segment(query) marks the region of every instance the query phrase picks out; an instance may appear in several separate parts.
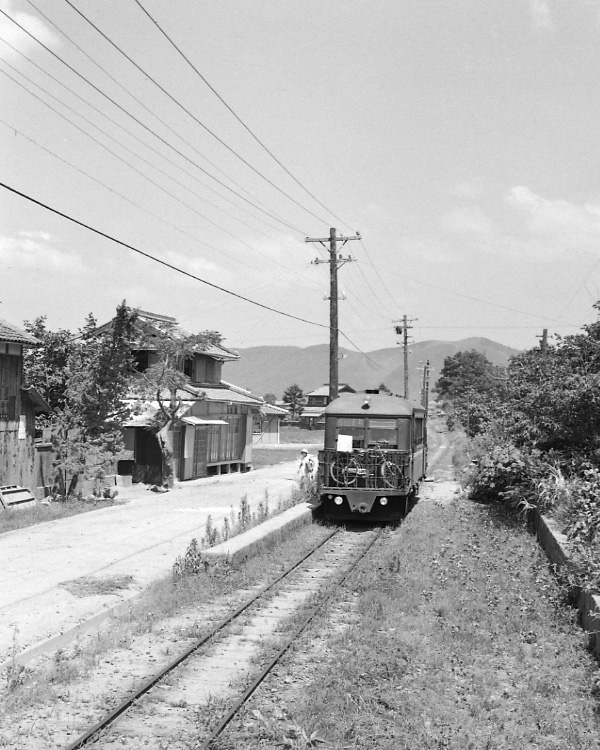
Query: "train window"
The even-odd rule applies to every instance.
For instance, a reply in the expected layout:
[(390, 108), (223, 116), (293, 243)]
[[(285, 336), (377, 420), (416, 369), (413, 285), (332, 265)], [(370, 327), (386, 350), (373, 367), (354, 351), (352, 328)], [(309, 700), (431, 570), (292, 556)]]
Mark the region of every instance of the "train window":
[(414, 446), (417, 447), (422, 445), (424, 441), (423, 420), (422, 418), (416, 418), (414, 424)]
[(395, 419), (369, 419), (369, 445), (380, 445), (391, 448), (397, 448), (397, 423)]
[(411, 420), (407, 417), (399, 419), (398, 425), (399, 437), (398, 448), (401, 450), (410, 451), (411, 424)]
[(352, 439), (353, 448), (360, 448), (364, 447), (365, 420), (360, 418), (339, 417), (337, 421), (338, 434), (351, 435)]

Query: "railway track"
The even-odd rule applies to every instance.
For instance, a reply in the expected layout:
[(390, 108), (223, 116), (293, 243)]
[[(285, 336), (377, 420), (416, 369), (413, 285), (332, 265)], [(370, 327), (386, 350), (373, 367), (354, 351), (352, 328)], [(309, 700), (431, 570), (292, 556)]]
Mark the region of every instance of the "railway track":
[(107, 750), (182, 748), (192, 746), (198, 750), (209, 749), (215, 740), (307, 626), (320, 609), (364, 557), (380, 535), (380, 530), (362, 529), (358, 532), (336, 530), (252, 598), (219, 623), (206, 635), (173, 660), (157, 674), (143, 683), (114, 709), (67, 746), (66, 750), (92, 747)]

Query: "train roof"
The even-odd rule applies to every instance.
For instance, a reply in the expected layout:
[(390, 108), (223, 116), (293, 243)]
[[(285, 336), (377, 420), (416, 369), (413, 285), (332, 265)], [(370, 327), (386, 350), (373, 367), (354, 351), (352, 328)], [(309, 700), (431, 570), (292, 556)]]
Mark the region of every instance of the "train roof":
[(391, 417), (411, 416), (415, 414), (424, 415), (425, 411), (423, 405), (396, 396), (363, 392), (344, 394), (330, 403), (324, 410), (324, 416)]

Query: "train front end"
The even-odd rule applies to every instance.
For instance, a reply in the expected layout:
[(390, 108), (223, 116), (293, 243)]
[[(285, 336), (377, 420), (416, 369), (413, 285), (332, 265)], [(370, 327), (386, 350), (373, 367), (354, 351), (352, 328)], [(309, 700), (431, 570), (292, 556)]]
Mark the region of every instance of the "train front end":
[(409, 499), (415, 493), (419, 483), (425, 477), (426, 463), (426, 440), (425, 411), (423, 407), (400, 398), (375, 391), (369, 391), (362, 393), (346, 394), (332, 402), (325, 410), (325, 436), (324, 449), (319, 452), (318, 493), (321, 513), (325, 518), (369, 522), (400, 520), (407, 514)]

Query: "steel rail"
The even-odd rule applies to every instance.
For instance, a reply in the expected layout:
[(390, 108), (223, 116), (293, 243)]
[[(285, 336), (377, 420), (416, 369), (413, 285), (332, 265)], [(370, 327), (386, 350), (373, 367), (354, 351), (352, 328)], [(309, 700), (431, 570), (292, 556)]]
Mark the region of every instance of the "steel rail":
[(153, 676), (147, 679), (99, 721), (87, 730), (74, 741), (67, 745), (64, 750), (78, 750), (88, 744), (92, 740), (96, 739), (98, 734), (105, 729), (163, 678), (177, 667), (228, 625), (295, 570), (335, 535), (341, 531), (338, 527), (312, 548), (299, 560), (286, 570), (273, 581), (265, 586), (255, 595), (211, 629), (209, 633), (199, 639)]
[(202, 744), (197, 746), (197, 750), (209, 750), (211, 745), (227, 726), (288, 650), (304, 631), (315, 617), (321, 610), (328, 599), (327, 594), (334, 589), (339, 588), (358, 564), (366, 555), (381, 535), (383, 529), (380, 529), (369, 543), (355, 559), (352, 563), (334, 582), (327, 586), (321, 596), (321, 601), (302, 622), (273, 658), (255, 679), (226, 715), (222, 718), (219, 724)]

